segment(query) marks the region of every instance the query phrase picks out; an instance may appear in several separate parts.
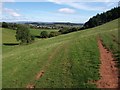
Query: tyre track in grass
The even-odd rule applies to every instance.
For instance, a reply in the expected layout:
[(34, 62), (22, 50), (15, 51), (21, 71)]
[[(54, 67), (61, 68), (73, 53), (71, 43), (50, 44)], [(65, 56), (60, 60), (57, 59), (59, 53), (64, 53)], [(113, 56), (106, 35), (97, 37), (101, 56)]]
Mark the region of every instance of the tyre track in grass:
[[(49, 55), (48, 60), (46, 64), (47, 65), (44, 65), (40, 71), (41, 72), (38, 72), (34, 79), (36, 81), (40, 79), (45, 73), (49, 66), (51, 61), (54, 57), (55, 55), (56, 57), (56, 55), (59, 51), (61, 48), (61, 47), (63, 44), (60, 45), (55, 48), (55, 50), (53, 50), (53, 52)], [(27, 84), (26, 88), (35, 88), (36, 84), (37, 83), (30, 82), (32, 83)]]
[(100, 51), (100, 62), (101, 60), (100, 68), (99, 72), (101, 77), (100, 80), (96, 81), (96, 84), (98, 88), (118, 88), (118, 77), (119, 73), (117, 72), (119, 72), (117, 66), (116, 68), (117, 64), (114, 58), (113, 59), (113, 54), (109, 51), (103, 46), (103, 43), (101, 39), (98, 39), (98, 47)]

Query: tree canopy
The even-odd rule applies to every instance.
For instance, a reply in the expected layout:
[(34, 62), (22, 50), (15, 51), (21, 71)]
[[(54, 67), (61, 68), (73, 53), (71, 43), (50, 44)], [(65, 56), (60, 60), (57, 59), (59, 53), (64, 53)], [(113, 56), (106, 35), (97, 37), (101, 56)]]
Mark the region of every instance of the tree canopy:
[(106, 12), (100, 13), (102, 14), (96, 14), (98, 15), (94, 16), (91, 18), (84, 24), (83, 29), (90, 28), (100, 25), (101, 25), (112, 20), (116, 19), (120, 17), (120, 7), (116, 7)]
[(18, 25), (16, 32), (16, 37), (17, 41), (21, 41), (21, 44), (25, 43), (26, 44), (31, 43), (34, 39), (34, 37), (30, 34), (29, 27), (24, 25)]

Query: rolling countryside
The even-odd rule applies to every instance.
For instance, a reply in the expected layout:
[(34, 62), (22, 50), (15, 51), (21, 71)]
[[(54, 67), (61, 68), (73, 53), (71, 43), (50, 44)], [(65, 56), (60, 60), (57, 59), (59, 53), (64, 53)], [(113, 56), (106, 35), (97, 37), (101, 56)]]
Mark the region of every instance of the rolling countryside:
[[(100, 62), (100, 54), (98, 46), (98, 39), (100, 38), (102, 39), (105, 46), (115, 53), (118, 49), (117, 45), (120, 43), (118, 40), (118, 19), (112, 21), (102, 25), (92, 28), (67, 34), (61, 35), (55, 37), (44, 39), (36, 39), (34, 43), (27, 45), (17, 45), (18, 41), (16, 41), (15, 36), (15, 30), (7, 29), (3, 28), (2, 30), (3, 46), (2, 45), (3, 51), (3, 59), (2, 64), (3, 74), (2, 79), (3, 77), (3, 83), (2, 83), (4, 88), (14, 87), (15, 88), (24, 88), (28, 86), (33, 85), (37, 88), (41, 87), (42, 88), (46, 87), (47, 88), (60, 88), (58, 87), (65, 88), (95, 88), (96, 84), (95, 83), (91, 83), (91, 81), (99, 80), (100, 78), (99, 70)], [(36, 31), (31, 30), (31, 34), (32, 33), (37, 35)]]

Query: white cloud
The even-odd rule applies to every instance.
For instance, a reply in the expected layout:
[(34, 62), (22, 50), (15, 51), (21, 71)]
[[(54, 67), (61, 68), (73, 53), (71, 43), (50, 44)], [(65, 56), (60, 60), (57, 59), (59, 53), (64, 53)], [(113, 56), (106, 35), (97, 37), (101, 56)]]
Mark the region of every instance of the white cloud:
[(15, 0), (2, 0), (2, 2), (15, 2)]
[[(51, 2), (62, 5), (67, 5), (73, 8), (85, 10), (94, 11), (103, 11), (107, 9), (111, 6), (115, 4), (113, 3), (120, 1), (118, 0), (114, 0), (114, 2), (111, 0), (103, 0), (105, 1), (101, 0), (88, 0), (90, 1), (86, 0), (49, 0), (47, 1)], [(91, 5), (90, 2), (101, 2), (106, 5), (103, 6)], [(112, 3), (112, 4), (111, 5), (111, 3)]]
[(4, 12), (14, 17), (17, 17), (22, 16), (16, 12), (16, 11), (12, 9), (4, 8), (3, 11)]
[(70, 14), (75, 13), (75, 10), (68, 8), (62, 8), (58, 10), (59, 12), (66, 13), (72, 13)]
[(90, 5), (85, 3), (81, 2), (83, 3), (66, 3), (66, 5), (68, 5), (74, 8), (79, 9), (86, 10), (90, 10), (88, 11), (92, 10), (95, 11), (93, 10), (97, 11), (95, 10), (99, 11), (97, 10), (103, 10), (105, 8), (101, 7), (95, 6), (97, 7), (93, 6), (88, 6)]

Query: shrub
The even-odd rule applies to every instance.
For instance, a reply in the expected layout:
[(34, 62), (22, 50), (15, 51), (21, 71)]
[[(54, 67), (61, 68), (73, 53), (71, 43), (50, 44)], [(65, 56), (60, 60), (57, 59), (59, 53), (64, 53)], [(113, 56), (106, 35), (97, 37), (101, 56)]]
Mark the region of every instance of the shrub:
[(8, 24), (5, 22), (3, 22), (2, 25), (3, 28), (8, 28)]
[(51, 33), (50, 31), (49, 37), (52, 37), (57, 36), (61, 33), (53, 31)]
[(40, 37), (43, 38), (48, 38), (48, 36), (49, 36), (47, 31), (43, 31), (40, 33)]
[(61, 28), (58, 32), (62, 33), (60, 34), (64, 34), (68, 33), (68, 28)]
[(79, 30), (76, 28), (63, 28), (58, 31), (62, 34), (65, 34)]

